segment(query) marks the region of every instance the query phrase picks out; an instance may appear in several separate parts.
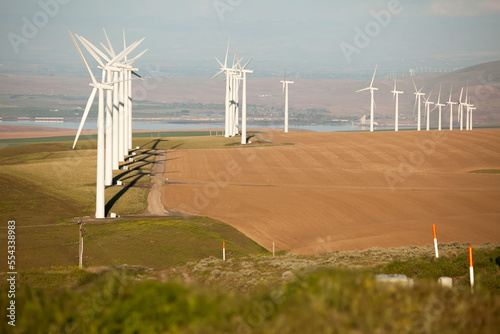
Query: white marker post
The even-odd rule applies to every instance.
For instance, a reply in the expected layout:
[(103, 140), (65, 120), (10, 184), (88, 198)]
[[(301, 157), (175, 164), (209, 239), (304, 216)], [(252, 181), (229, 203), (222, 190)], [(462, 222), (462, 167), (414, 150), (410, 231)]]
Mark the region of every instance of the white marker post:
[(223, 259), (225, 262), (226, 258), (225, 245), (225, 241), (223, 241)]
[(437, 241), (436, 230), (435, 224), (432, 225), (433, 231), (434, 242), (435, 252), (436, 258), (439, 258), (438, 247)]
[(474, 290), (474, 276), (473, 263), (473, 259), (472, 246), (469, 246), (469, 262), (470, 278), (471, 292), (475, 291)]

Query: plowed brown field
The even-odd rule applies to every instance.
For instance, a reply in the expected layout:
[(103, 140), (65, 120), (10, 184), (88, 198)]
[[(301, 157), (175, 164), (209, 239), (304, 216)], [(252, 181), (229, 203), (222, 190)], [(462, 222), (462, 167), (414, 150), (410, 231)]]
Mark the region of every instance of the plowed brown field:
[[(232, 225), (269, 250), (274, 240), (278, 249), (288, 249), (297, 254), (383, 247), (432, 244), (432, 224), (437, 224), (438, 242), (500, 242), (500, 130), (475, 130), (471, 131), (425, 131), (381, 132), (264, 134), (265, 138), (278, 142), (296, 144), (270, 147), (254, 147), (202, 150), (168, 150), (165, 174), (170, 183), (163, 189), (164, 206), (187, 213), (212, 217)], [(474, 170), (497, 170), (497, 173), (470, 173)]]

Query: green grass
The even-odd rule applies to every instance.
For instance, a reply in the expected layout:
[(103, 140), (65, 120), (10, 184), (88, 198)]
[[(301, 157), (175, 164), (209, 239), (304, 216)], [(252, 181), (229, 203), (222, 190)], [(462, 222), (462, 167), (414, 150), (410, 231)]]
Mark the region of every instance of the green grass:
[[(51, 270), (48, 277), (60, 282), (72, 282), (55, 289), (45, 289), (38, 287), (36, 282), (20, 285), (16, 292), (16, 304), (17, 320), (15, 328), (9, 328), (9, 333), (81, 333), (307, 333), (496, 333), (500, 325), (500, 295), (478, 286), (473, 295), (469, 289), (460, 287), (450, 290), (439, 288), (436, 282), (417, 280), (413, 288), (377, 284), (371, 272), (334, 268), (318, 268), (304, 272), (298, 272), (277, 283), (256, 286), (251, 293), (241, 293), (228, 286), (224, 280), (220, 280), (218, 289), (208, 288), (196, 282), (183, 282), (177, 279), (168, 277), (169, 273), (160, 272), (158, 279), (151, 280), (148, 271), (143, 268), (135, 268), (112, 270), (101, 273), (83, 272), (73, 268)], [(7, 308), (7, 295), (0, 295), (0, 307)], [(2, 332), (7, 332), (7, 322), (3, 321), (0, 325)], [(243, 265), (247, 261), (242, 258), (239, 262)], [(223, 266), (219, 261), (215, 266)], [(183, 268), (176, 270), (183, 273)]]
[(477, 170), (470, 172), (473, 173), (490, 174), (500, 174), (500, 170), (496, 169), (488, 169), (484, 170)]
[[(66, 223), (75, 217), (93, 216), (95, 211), (95, 141), (81, 141), (77, 150), (71, 150), (71, 143), (32, 144), (0, 150), (0, 217), (1, 221), (16, 220), (17, 232), (17, 262), (19, 270), (55, 266), (70, 266), (77, 263), (77, 231), (75, 223)], [(255, 254), (264, 250), (234, 229), (217, 221), (207, 219), (168, 220), (135, 221), (114, 221), (110, 223), (87, 225), (88, 237), (86, 241), (85, 264), (93, 266), (109, 266), (126, 263), (147, 265), (156, 268), (175, 266), (220, 253), (222, 239), (233, 246), (231, 252), (236, 256)], [(121, 216), (139, 214), (145, 212), (151, 170), (156, 159), (155, 149), (144, 148), (135, 151), (134, 161), (121, 164), (129, 166), (129, 170), (114, 171), (114, 180), (123, 180), (125, 187), (112, 186), (106, 189), (106, 210)], [(183, 247), (187, 242), (196, 243), (197, 247)], [(6, 258), (1, 258), (0, 265), (6, 264)], [(5, 238), (5, 234), (0, 234), (0, 238)]]
[[(56, 136), (52, 137), (31, 138), (9, 139), (0, 139), (0, 149), (5, 148), (21, 146), (21, 145), (36, 144), (59, 143), (64, 142), (65, 146), (72, 146), (75, 136)], [(205, 136), (210, 137), (210, 131), (153, 131), (151, 132), (138, 132), (133, 134), (133, 139), (145, 139), (147, 138), (151, 140), (168, 137), (173, 138), (194, 137)], [(88, 141), (94, 142), (92, 146), (96, 147), (97, 135), (81, 135), (78, 144), (81, 148), (81, 142)], [(211, 133), (215, 138), (215, 130)]]

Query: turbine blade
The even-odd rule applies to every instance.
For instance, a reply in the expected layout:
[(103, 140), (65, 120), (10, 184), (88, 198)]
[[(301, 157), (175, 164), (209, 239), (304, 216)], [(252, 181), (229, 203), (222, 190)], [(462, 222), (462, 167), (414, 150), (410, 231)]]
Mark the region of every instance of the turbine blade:
[(230, 45), (230, 38), (229, 36), (228, 42), (226, 54), (224, 65), (224, 67), (227, 67), (227, 63), (229, 51)]
[[(81, 44), (86, 44), (94, 51), (94, 55), (86, 46), (86, 48), (89, 52), (89, 53), (93, 54), (93, 57), (96, 58), (95, 53), (96, 53), (101, 57), (107, 62), (109, 62), (110, 59), (100, 50), (86, 39), (84, 37), (76, 35), (78, 39), (83, 43)], [(103, 66), (102, 63), (99, 58), (98, 64), (99, 62), (101, 66)], [(82, 42), (82, 38), (83, 40), (85, 43)]]
[(142, 57), (149, 49), (147, 49), (143, 51), (139, 54), (133, 58), (125, 62), (125, 64), (129, 65), (133, 63)]
[[(124, 51), (127, 48), (126, 43), (126, 39), (125, 30), (123, 27), (123, 39)], [(125, 54), (125, 61), (127, 61), (127, 57)]]
[(110, 50), (101, 42), (100, 44), (103, 48), (106, 53), (112, 57), (114, 56), (112, 55)]
[(378, 63), (375, 68), (375, 69), (372, 79), (370, 86), (371, 87), (373, 87), (373, 85), (377, 69), (378, 65)]
[(140, 41), (132, 43), (129, 47), (124, 50), (114, 58), (106, 65), (111, 66), (115, 63), (119, 61), (141, 44), (145, 39), (146, 38), (142, 38)]
[(134, 71), (131, 71), (132, 74), (139, 78), (141, 78), (143, 77)]
[(243, 67), (243, 69), (247, 69), (245, 68), (250, 64), (253, 59), (252, 57)]
[(449, 103), (453, 102), (452, 101), (451, 99), (452, 97), (452, 86), (451, 84), (450, 90)]
[(81, 132), (86, 120), (90, 109), (95, 97), (97, 90), (98, 89), (94, 87), (89, 98), (79, 127), (76, 135), (72, 149), (74, 149), (79, 138)]
[(108, 44), (110, 53), (112, 57), (115, 57), (116, 55), (111, 43), (110, 42), (110, 41), (107, 34), (106, 30), (103, 28), (104, 33)]
[(412, 80), (415, 90), (415, 92), (418, 92), (418, 90), (414, 81), (413, 77), (412, 75)]
[(222, 68), (226, 67), (215, 57), (214, 57), (217, 62), (218, 62), (221, 67)]
[(440, 104), (440, 102), (441, 88), (442, 88), (440, 84), (439, 96), (438, 97), (438, 102), (436, 103)]
[(463, 103), (462, 102), (463, 88), (462, 86), (459, 100), (459, 103)]
[(80, 56), (86, 67), (89, 74), (94, 85), (97, 85), (97, 82), (87, 62), (72, 33), (69, 31), (71, 37), (77, 49)]
[(239, 68), (240, 72), (242, 68), (240, 62), (242, 58), (241, 59), (238, 57), (236, 49), (233, 51), (235, 52), (236, 66)]
[(223, 70), (220, 71), (215, 75), (210, 79), (213, 79), (217, 77), (222, 73), (225, 71)]
[(356, 90), (356, 94), (358, 92), (367, 91), (365, 90), (369, 90), (372, 88), (370, 87), (366, 87), (368, 88), (361, 89), (357, 91)]

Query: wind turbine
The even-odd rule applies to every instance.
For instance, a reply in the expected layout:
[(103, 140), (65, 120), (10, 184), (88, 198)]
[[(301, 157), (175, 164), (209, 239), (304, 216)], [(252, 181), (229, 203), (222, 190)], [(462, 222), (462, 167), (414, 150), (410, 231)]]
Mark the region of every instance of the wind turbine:
[(375, 70), (373, 75), (372, 80), (369, 87), (357, 91), (355, 92), (360, 92), (368, 90), (370, 90), (371, 96), (370, 118), (370, 132), (373, 132), (374, 130), (374, 109), (375, 105), (374, 98), (374, 91), (379, 89), (374, 87), (373, 86), (374, 80), (378, 65), (376, 65)]
[(215, 57), (216, 61), (218, 62), (221, 67), (219, 72), (211, 78), (214, 79), (219, 75), (224, 72), (226, 75), (226, 85), (225, 108), (225, 137), (230, 137), (230, 84), (232, 69), (228, 68), (227, 65), (228, 56), (230, 44), (230, 37), (228, 43), (224, 65)]
[(438, 103), (437, 101), (436, 106), (438, 109), (439, 115), (438, 126), (438, 130), (441, 131), (442, 129), (442, 107), (445, 106), (444, 104), (440, 103), (441, 87), (440, 85), (440, 87), (438, 99)]
[(394, 98), (396, 103), (395, 108), (395, 130), (397, 133), (398, 129), (399, 125), (398, 126), (399, 112), (399, 94), (403, 94), (405, 92), (401, 91), (397, 91), (396, 86), (396, 77), (394, 80), (394, 90), (392, 91), (393, 95), (393, 100)]
[(287, 81), (286, 78), (286, 71), (285, 69), (284, 76), (284, 80), (280, 82), (283, 83), (283, 93), (285, 93), (285, 127), (284, 132), (287, 133), (288, 133), (288, 118), (289, 114), (288, 103), (288, 85), (294, 83), (294, 81)]
[[(243, 78), (243, 83), (242, 104), (242, 127), (241, 144), (243, 145), (247, 144), (246, 140), (247, 134), (247, 126), (246, 122), (247, 120), (247, 97), (246, 90), (247, 92), (246, 85), (246, 77), (247, 73), (251, 74), (254, 70), (247, 70), (246, 68), (250, 63), (253, 60), (251, 59), (242, 67), (240, 66), (239, 70), (242, 74)], [(238, 65), (240, 65), (240, 63), (241, 59), (238, 60)]]
[[(124, 80), (125, 87), (124, 89), (125, 97), (124, 96), (125, 101), (124, 107), (125, 113), (125, 123), (126, 125), (124, 131), (126, 139), (124, 146), (124, 154), (127, 155), (132, 148), (132, 82), (132, 74), (142, 79), (141, 76), (135, 72), (139, 69), (132, 67), (133, 63), (142, 57), (149, 49), (146, 49), (133, 58), (128, 60), (126, 56), (122, 65), (125, 71), (125, 82)], [(124, 49), (128, 48), (126, 45), (125, 34), (125, 29), (123, 29), (123, 35)]]
[(433, 104), (434, 104), (434, 102), (430, 102), (429, 100), (432, 94), (432, 92), (426, 100), (424, 97), (425, 102), (426, 112), (426, 130), (429, 131), (430, 129), (430, 105)]
[(463, 91), (463, 87), (462, 87), (458, 104), (459, 104), (459, 110), (458, 112), (459, 114), (460, 130), (463, 130), (463, 106), (465, 106), (467, 105), (466, 102), (462, 102)]
[(232, 68), (233, 70), (231, 74), (231, 84), (230, 89), (231, 93), (230, 102), (230, 137), (238, 135), (239, 131), (238, 127), (239, 111), (239, 93), (240, 81), (242, 80), (242, 76), (240, 72), (236, 68), (237, 64), (236, 61), (237, 57), (235, 52), (235, 56), (233, 60), (233, 64)]
[(470, 103), (470, 96), (468, 96), (468, 87), (467, 85), (466, 102), (467, 111), (466, 118), (466, 130), (470, 130), (470, 117), (471, 109), (473, 106), (474, 105)]
[[(102, 83), (98, 83), (91, 70), (72, 33), (70, 32), (71, 37), (88, 72), (92, 81), (90, 85), (93, 89), (88, 101), (83, 117), (82, 122), (86, 118), (95, 97), (97, 91), (99, 92), (98, 105), (98, 119), (97, 126), (98, 130), (97, 161), (96, 190), (96, 213), (95, 218), (100, 219), (105, 218), (105, 193), (104, 170), (105, 165), (104, 128), (104, 90), (110, 90), (114, 87), (110, 85)], [(73, 147), (74, 148), (83, 124), (81, 124), (76, 138)], [(105, 78), (104, 71), (102, 81), (104, 82)]]
[(418, 103), (418, 107), (417, 124), (417, 131), (420, 131), (421, 129), (421, 97), (426, 95), (424, 94), (426, 93), (421, 93), (423, 87), (419, 90), (418, 91), (412, 77), (413, 86), (414, 84), (416, 98), (415, 103)]
[(450, 131), (453, 130), (453, 117), (452, 119), (453, 111), (453, 105), (458, 103), (456, 102), (452, 102), (452, 98), (451, 100), (452, 94), (452, 85), (450, 88), (450, 93), (449, 100), (446, 104), (450, 106)]

